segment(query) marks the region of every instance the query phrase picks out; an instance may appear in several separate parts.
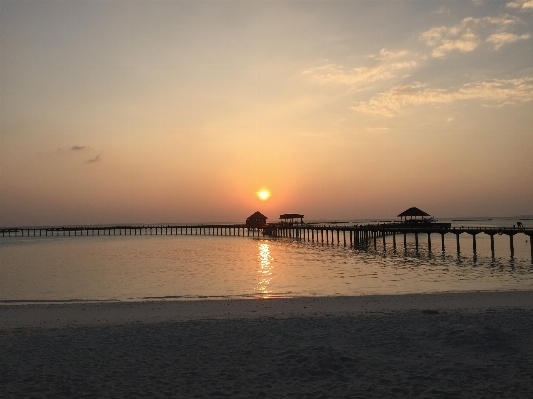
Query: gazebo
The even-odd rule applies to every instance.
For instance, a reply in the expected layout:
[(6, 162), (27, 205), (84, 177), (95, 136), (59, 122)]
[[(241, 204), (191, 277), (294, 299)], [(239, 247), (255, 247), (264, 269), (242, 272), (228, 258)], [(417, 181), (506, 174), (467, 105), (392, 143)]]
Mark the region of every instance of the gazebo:
[[(299, 223), (303, 225), (303, 221), (304, 215), (296, 214), (283, 214), (278, 218), (280, 219), (282, 223), (289, 223), (291, 224), (298, 223), (298, 221), (297, 219), (300, 219)], [(296, 218), (296, 222), (295, 221)]]
[[(415, 222), (423, 222), (425, 217), (429, 217), (430, 215), (416, 207), (411, 207), (397, 216), (403, 221), (407, 222), (407, 218), (409, 218), (409, 220), (413, 220)], [(417, 219), (417, 217), (421, 217), (421, 220)], [(405, 220), (402, 219), (405, 218)]]
[(267, 217), (259, 212), (260, 211), (256, 211), (255, 213), (250, 216), (246, 219), (246, 226), (251, 227), (262, 227), (266, 226), (267, 222), (266, 224)]

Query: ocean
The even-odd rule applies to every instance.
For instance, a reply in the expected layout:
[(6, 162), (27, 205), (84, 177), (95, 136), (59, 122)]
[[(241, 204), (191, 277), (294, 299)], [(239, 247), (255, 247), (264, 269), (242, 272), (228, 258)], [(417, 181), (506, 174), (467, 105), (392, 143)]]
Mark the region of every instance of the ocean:
[[(377, 249), (361, 250), (342, 245), (321, 243), (285, 238), (218, 236), (154, 236), (0, 237), (0, 304), (46, 302), (180, 300), (322, 296), (355, 296), (371, 294), (393, 294), (480, 291), (533, 290), (533, 267), (528, 236), (521, 233), (514, 236), (515, 257), (510, 257), (509, 236), (495, 236), (495, 258), (491, 257), (489, 236), (477, 234), (477, 255), (472, 253), (472, 236), (461, 234), (461, 254), (456, 253), (455, 234), (445, 235), (445, 253), (441, 249), (440, 235), (432, 234), (432, 253), (428, 253), (426, 234), (419, 235), (419, 252), (414, 250), (414, 236), (408, 235), (407, 251), (403, 247), (403, 237), (398, 235), (396, 251), (392, 247), (392, 237), (388, 237), (385, 249), (380, 238)], [(533, 220), (513, 218), (461, 218), (438, 221), (451, 222), (453, 226), (511, 226), (520, 220), (526, 228), (533, 227)], [(356, 223), (375, 222), (367, 220)]]

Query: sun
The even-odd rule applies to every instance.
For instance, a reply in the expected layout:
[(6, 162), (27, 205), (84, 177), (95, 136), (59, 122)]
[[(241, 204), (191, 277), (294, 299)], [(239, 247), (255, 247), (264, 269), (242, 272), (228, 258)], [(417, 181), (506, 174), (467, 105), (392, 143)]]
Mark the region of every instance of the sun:
[(259, 198), (264, 201), (268, 199), (270, 196), (271, 195), (269, 191), (265, 190), (262, 190), (256, 193)]

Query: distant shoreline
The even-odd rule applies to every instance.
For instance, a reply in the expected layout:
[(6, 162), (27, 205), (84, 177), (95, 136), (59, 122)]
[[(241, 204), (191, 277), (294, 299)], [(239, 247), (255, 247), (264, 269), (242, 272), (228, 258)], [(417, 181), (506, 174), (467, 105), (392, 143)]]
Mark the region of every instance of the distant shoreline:
[(344, 297), (312, 297), (261, 299), (254, 300), (244, 299), (222, 300), (164, 301), (125, 302), (108, 302), (8, 305), (0, 305), (0, 331), (24, 328), (45, 328), (86, 327), (169, 322), (180, 322), (194, 320), (306, 317), (359, 315), (364, 314), (436, 313), (458, 312), (483, 312), (510, 309), (533, 309), (533, 291), (481, 291), (475, 292), (391, 295), (379, 295)]

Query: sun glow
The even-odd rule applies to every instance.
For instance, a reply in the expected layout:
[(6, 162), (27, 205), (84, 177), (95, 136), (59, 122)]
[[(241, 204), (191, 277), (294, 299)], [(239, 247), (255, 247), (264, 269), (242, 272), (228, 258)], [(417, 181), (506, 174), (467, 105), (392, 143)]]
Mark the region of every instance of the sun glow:
[(258, 197), (262, 200), (267, 200), (270, 196), (271, 195), (269, 191), (265, 190), (260, 190), (262, 191), (257, 192)]

